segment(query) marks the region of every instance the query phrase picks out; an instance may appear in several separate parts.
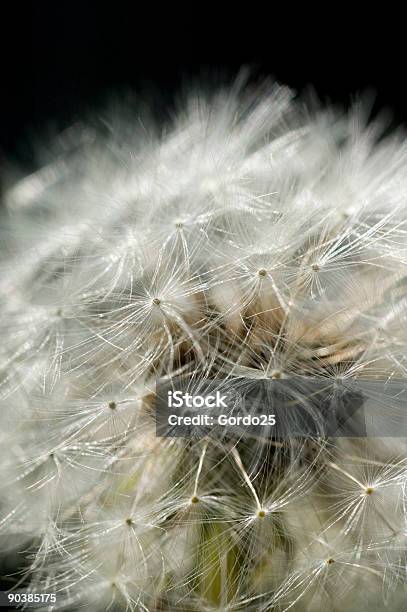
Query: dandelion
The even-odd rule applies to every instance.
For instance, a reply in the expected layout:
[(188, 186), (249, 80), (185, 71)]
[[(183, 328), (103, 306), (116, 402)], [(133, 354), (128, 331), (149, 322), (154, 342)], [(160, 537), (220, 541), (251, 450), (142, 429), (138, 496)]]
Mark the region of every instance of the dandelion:
[[(211, 95), (192, 95), (173, 123), (160, 131), (123, 109), (100, 131), (97, 126), (78, 126), (68, 137), (76, 146), (68, 153), (63, 135), (56, 140), (49, 164), (19, 181), (5, 194), (0, 247), (0, 476), (2, 492), (0, 504), (1, 553), (16, 567), (14, 591), (56, 594), (52, 609), (212, 612), (287, 610), (402, 610), (407, 574), (407, 489), (406, 428), (407, 316), (406, 283), (407, 257), (407, 150), (401, 138), (384, 135), (379, 121), (368, 123), (359, 105), (348, 112), (304, 107), (288, 88), (266, 82), (254, 90), (240, 76), (235, 85)], [(315, 425), (310, 435), (259, 435), (226, 427), (219, 435), (159, 436), (156, 426), (161, 381), (174, 391), (181, 379), (188, 393), (204, 393), (208, 387), (244, 400), (247, 414), (267, 414), (274, 406), (275, 390), (286, 389), (288, 401), (278, 413), (280, 432), (305, 422)], [(372, 430), (365, 413), (381, 425)], [(270, 389), (258, 403), (259, 389)], [(325, 432), (326, 421), (338, 428)]]

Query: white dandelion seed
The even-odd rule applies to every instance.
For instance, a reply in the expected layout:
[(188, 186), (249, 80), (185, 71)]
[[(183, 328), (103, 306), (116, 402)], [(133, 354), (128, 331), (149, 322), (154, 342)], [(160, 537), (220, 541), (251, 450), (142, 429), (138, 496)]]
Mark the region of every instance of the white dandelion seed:
[[(407, 148), (402, 136), (383, 136), (380, 121), (369, 123), (360, 104), (346, 114), (330, 109), (305, 109), (288, 88), (268, 83), (253, 89), (240, 76), (235, 85), (211, 95), (192, 95), (170, 127), (150, 126), (126, 109), (105, 120), (104, 130), (80, 124), (57, 138), (47, 165), (13, 185), (5, 195), (0, 241), (0, 483), (1, 553), (18, 564), (21, 591), (57, 593), (56, 609), (211, 612), (286, 610), (402, 610), (407, 574), (407, 466), (403, 385), (407, 379)], [(363, 406), (374, 412), (382, 428), (371, 438), (267, 438), (225, 434), (219, 438), (190, 439), (155, 435), (156, 382), (159, 378), (174, 386), (182, 374), (189, 391), (200, 392), (209, 383), (248, 394), (260, 384), (297, 383), (291, 390), (301, 413), (321, 427), (337, 405), (345, 406), (344, 392), (363, 390)], [(308, 390), (310, 380), (323, 394), (323, 400)], [(359, 408), (358, 395), (351, 395), (351, 407)]]

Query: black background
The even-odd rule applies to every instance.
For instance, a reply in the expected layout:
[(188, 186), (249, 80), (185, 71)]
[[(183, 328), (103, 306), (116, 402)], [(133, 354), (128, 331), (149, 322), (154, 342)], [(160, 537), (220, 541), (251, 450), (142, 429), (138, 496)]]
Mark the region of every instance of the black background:
[(190, 79), (232, 79), (242, 65), (251, 66), (253, 80), (269, 75), (299, 91), (311, 84), (320, 98), (347, 106), (354, 97), (370, 88), (376, 94), (374, 110), (391, 109), (394, 126), (407, 120), (407, 96), (404, 43), (403, 20), (384, 6), (374, 25), (364, 16), (357, 21), (354, 11), (342, 5), (320, 7), (310, 15), (308, 6), (303, 14), (299, 14), (295, 5), (288, 6), (285, 15), (276, 12), (274, 5), (251, 4), (212, 7), (206, 4), (168, 5), (164, 9), (159, 3), (146, 5), (135, 2), (57, 1), (36, 1), (13, 5), (12, 16), (3, 19), (3, 33), (6, 39), (3, 55), (3, 92), (1, 97), (5, 107), (0, 120), (2, 161), (12, 161), (28, 167), (33, 164), (33, 141), (49, 132), (62, 129), (83, 116), (88, 109), (97, 109), (113, 94), (120, 96), (124, 91), (147, 92), (151, 104), (161, 111), (170, 108), (173, 99)]

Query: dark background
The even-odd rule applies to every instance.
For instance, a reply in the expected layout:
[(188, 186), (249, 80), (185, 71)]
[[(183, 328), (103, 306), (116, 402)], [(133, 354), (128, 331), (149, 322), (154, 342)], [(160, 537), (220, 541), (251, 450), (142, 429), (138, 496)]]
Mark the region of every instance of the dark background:
[(381, 109), (391, 109), (393, 126), (407, 120), (407, 95), (404, 42), (403, 19), (383, 6), (375, 25), (368, 22), (365, 15), (358, 21), (354, 12), (343, 5), (321, 7), (311, 16), (307, 7), (304, 15), (298, 13), (295, 5), (289, 6), (285, 15), (276, 12), (271, 3), (266, 11), (262, 4), (231, 5), (228, 9), (219, 4), (214, 8), (206, 4), (168, 5), (166, 10), (159, 4), (144, 5), (134, 2), (59, 1), (36, 1), (13, 4), (12, 17), (3, 18), (3, 90), (1, 97), (5, 107), (0, 120), (0, 154), (3, 162), (10, 160), (28, 168), (34, 164), (33, 143), (37, 138), (65, 127), (83, 116), (88, 109), (99, 109), (110, 96), (127, 91), (146, 92), (155, 111), (166, 112), (184, 84), (192, 78), (232, 79), (242, 65), (251, 66), (253, 80), (269, 74), (300, 92), (311, 83), (320, 98), (347, 106), (354, 97), (370, 88), (376, 93), (374, 113)]

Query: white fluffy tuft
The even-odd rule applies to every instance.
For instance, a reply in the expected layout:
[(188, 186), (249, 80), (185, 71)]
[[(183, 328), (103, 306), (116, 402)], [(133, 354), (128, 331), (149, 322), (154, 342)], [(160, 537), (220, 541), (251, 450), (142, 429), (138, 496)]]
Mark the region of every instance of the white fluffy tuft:
[(306, 111), (286, 87), (267, 85), (253, 91), (238, 86), (211, 96), (193, 96), (173, 124), (158, 137), (138, 116), (122, 112), (104, 130), (82, 127), (59, 140), (60, 151), (48, 165), (18, 182), (6, 193), (1, 238), (0, 283), (0, 419), (1, 543), (4, 555), (24, 550), (26, 590), (57, 593), (57, 609), (158, 611), (375, 610), (401, 610), (407, 574), (407, 460), (405, 439), (252, 441), (187, 440), (156, 438), (152, 414), (156, 378), (177, 376), (239, 378), (248, 384), (260, 379), (302, 376), (334, 381), (407, 379), (407, 146), (400, 137), (382, 138), (379, 124), (368, 124), (359, 106), (346, 115), (330, 109)]

